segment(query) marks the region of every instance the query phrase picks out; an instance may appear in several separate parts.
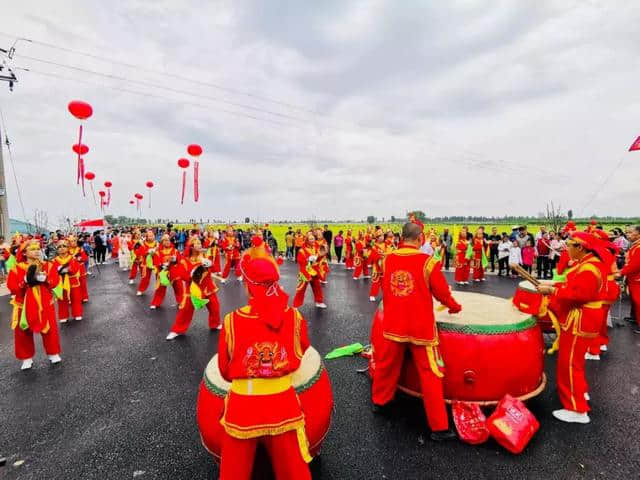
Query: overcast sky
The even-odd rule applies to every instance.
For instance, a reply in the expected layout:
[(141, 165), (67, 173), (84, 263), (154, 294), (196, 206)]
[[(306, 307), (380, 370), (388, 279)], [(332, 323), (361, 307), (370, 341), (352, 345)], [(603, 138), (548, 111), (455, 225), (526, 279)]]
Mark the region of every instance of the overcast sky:
[[(146, 195), (145, 181), (154, 180), (151, 210), (145, 208), (145, 217), (242, 219), (246, 216), (260, 220), (318, 218), (361, 219), (371, 214), (384, 218), (418, 208), (433, 216), (538, 214), (550, 199), (579, 215), (637, 215), (640, 202), (640, 152), (626, 153), (629, 146), (640, 133), (640, 27), (640, 3), (621, 1), (452, 1), (448, 2), (374, 1), (361, 2), (128, 0), (124, 2), (23, 0), (3, 6), (1, 31), (38, 42), (18, 41), (12, 65), (20, 79), (13, 93), (0, 83), (0, 102), (6, 122), (27, 217), (37, 208), (47, 211), (51, 224), (63, 216), (86, 217), (97, 214), (90, 195), (84, 199), (75, 182), (75, 159), (70, 148), (77, 140), (78, 122), (66, 111), (69, 100), (82, 99), (94, 105), (94, 116), (85, 123), (86, 161), (99, 186), (107, 179), (114, 183), (111, 214), (135, 214), (128, 202), (136, 191)], [(202, 144), (200, 203), (194, 204), (190, 171), (186, 204), (180, 206), (178, 160), (191, 142)], [(22, 218), (11, 168), (4, 150), (11, 217)], [(137, 69), (46, 46), (39, 41), (141, 67)], [(39, 62), (35, 58), (128, 79), (106, 77)], [(10, 47), (14, 39), (0, 34), (0, 48)]]

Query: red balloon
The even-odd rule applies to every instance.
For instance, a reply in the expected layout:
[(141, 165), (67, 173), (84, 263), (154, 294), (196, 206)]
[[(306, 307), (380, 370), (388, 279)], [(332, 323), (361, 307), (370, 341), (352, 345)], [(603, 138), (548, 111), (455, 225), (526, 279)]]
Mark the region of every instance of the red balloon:
[(189, 167), (190, 163), (190, 162), (188, 159), (182, 158), (177, 161), (179, 167), (185, 169)]
[(98, 192), (100, 197), (104, 197), (106, 194), (104, 191), (100, 191)]
[(107, 181), (103, 183), (106, 188), (111, 188), (112, 186), (112, 182), (108, 181)]
[(74, 144), (72, 147), (73, 152), (80, 155), (84, 155), (88, 153), (90, 148), (86, 145), (82, 144)]
[(130, 204), (134, 204), (135, 203), (134, 200), (130, 200), (129, 203)]
[(91, 181), (95, 179), (95, 174), (92, 172), (86, 172), (85, 175), (85, 179)]
[(135, 198), (139, 199), (139, 200), (143, 198), (143, 195), (139, 193), (137, 193), (133, 196), (135, 196)]
[(146, 183), (146, 187), (148, 188), (152, 188), (154, 185), (155, 184), (151, 181), (147, 181)]
[(203, 151), (202, 147), (200, 145), (194, 144), (189, 144), (187, 148), (187, 153), (188, 151), (189, 155), (194, 156), (196, 157), (201, 155)]
[(93, 112), (91, 105), (83, 101), (76, 100), (72, 101), (68, 104), (68, 109), (71, 114), (75, 117), (81, 120), (87, 119), (92, 116)]

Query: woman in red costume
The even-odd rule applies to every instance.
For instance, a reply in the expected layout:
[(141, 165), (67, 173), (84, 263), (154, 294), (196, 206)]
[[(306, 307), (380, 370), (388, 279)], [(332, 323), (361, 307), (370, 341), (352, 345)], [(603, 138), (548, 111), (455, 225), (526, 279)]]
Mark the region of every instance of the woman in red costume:
[(58, 299), (58, 316), (60, 323), (64, 323), (68, 321), (69, 317), (69, 305), (71, 305), (71, 316), (78, 320), (82, 320), (83, 311), (82, 298), (82, 292), (80, 284), (80, 265), (74, 257), (69, 254), (68, 243), (64, 240), (59, 240), (57, 247), (57, 251), (58, 255), (52, 260), (53, 265), (60, 277), (63, 294), (62, 298)]
[(9, 273), (6, 286), (15, 297), (12, 301), (13, 307), (11, 326), (14, 332), (15, 350), (16, 357), (22, 361), (21, 370), (32, 368), (35, 349), (33, 336), (36, 332), (41, 335), (45, 351), (52, 364), (59, 363), (61, 350), (54, 306), (55, 300), (53, 291), (59, 286), (60, 278), (52, 263), (41, 260), (41, 249), (38, 241), (28, 241), (24, 249), (25, 260), (17, 264)]
[(184, 292), (183, 280), (180, 276), (179, 262), (181, 257), (179, 252), (173, 245), (169, 236), (165, 234), (162, 238), (160, 246), (153, 256), (153, 262), (156, 274), (156, 279), (154, 295), (150, 305), (150, 309), (155, 309), (161, 305), (166, 294), (167, 288), (167, 280), (172, 287), (174, 292), (177, 304), (180, 305)]
[(225, 400), (225, 408), (221, 421), (226, 434), (222, 444), (220, 472), (220, 480), (248, 480), (251, 476), (257, 444), (263, 445), (269, 456), (277, 480), (299, 480), (312, 479), (307, 463), (311, 461), (305, 427), (305, 420), (296, 391), (292, 386), (291, 375), (300, 365), (304, 353), (310, 345), (305, 321), (297, 310), (287, 306), (288, 298), (278, 283), (279, 273), (276, 264), (259, 240), (243, 257), (240, 266), (249, 298), (249, 304), (227, 315), (219, 338), (218, 359), (221, 375), (232, 384)]
[(455, 282), (459, 285), (466, 285), (469, 283), (470, 263), (467, 257), (467, 250), (469, 245), (468, 236), (468, 231), (467, 227), (462, 227), (461, 231), (460, 231), (456, 245), (455, 263), (456, 267), (455, 272)]

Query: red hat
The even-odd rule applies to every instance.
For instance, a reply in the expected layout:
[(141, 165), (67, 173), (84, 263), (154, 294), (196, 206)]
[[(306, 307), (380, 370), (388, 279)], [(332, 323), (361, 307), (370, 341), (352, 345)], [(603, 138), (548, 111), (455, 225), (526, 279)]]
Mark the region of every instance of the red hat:
[(614, 258), (610, 250), (611, 243), (600, 238), (600, 236), (593, 233), (583, 232), (572, 232), (570, 239), (584, 246), (585, 249), (595, 254), (604, 262), (609, 265), (613, 262)]

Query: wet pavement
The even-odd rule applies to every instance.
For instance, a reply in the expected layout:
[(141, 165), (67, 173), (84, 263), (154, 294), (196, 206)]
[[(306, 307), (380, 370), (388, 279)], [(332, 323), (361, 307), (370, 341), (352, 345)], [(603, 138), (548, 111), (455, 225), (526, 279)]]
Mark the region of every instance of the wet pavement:
[[(134, 287), (127, 284), (126, 274), (107, 264), (90, 281), (91, 302), (85, 306), (84, 320), (61, 326), (63, 363), (51, 367), (39, 346), (33, 369), (23, 373), (14, 357), (8, 297), (0, 297), (0, 456), (8, 460), (0, 469), (0, 479), (217, 479), (217, 468), (200, 443), (195, 416), (196, 396), (204, 368), (216, 350), (218, 333), (208, 331), (205, 312), (198, 312), (187, 335), (171, 343), (164, 340), (175, 314), (173, 296), (169, 294), (162, 309), (149, 311), (150, 291), (144, 297), (136, 297)], [(313, 479), (433, 479), (557, 478), (561, 479), (640, 478), (640, 338), (626, 326), (610, 329), (611, 344), (602, 361), (587, 363), (593, 408), (590, 425), (564, 424), (553, 419), (551, 411), (560, 407), (555, 391), (555, 357), (546, 358), (546, 371), (550, 381), (546, 391), (527, 403), (542, 427), (522, 455), (514, 456), (492, 441), (473, 447), (456, 441), (439, 445), (430, 441), (420, 401), (400, 396), (388, 418), (372, 415), (370, 407), (370, 379), (355, 370), (366, 366), (362, 358), (340, 358), (326, 363), (333, 386), (336, 413), (320, 457), (312, 463)], [(312, 343), (323, 355), (336, 346), (358, 341), (367, 343), (374, 304), (368, 301), (368, 281), (354, 282), (341, 266), (334, 266), (325, 292), (329, 308), (323, 311), (313, 308), (310, 289), (301, 311), (307, 319)], [(243, 286), (233, 280), (220, 288), (219, 297), (223, 314), (244, 304)], [(485, 283), (464, 288), (496, 296), (511, 297), (516, 284), (514, 280), (491, 277)], [(295, 289), (296, 271), (291, 263), (283, 267), (283, 284), (289, 293)]]

